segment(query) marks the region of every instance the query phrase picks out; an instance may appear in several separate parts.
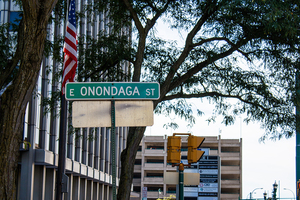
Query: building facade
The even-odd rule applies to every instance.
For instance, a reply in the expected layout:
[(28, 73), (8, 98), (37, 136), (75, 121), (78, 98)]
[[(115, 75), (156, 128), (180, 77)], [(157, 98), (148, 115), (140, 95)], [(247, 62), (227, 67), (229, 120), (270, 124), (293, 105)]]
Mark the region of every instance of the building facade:
[[(20, 150), (19, 171), (17, 193), (17, 199), (24, 200), (55, 200), (56, 177), (58, 164), (59, 150), (59, 129), (60, 125), (59, 112), (59, 101), (49, 113), (46, 106), (41, 103), (48, 97), (52, 96), (54, 92), (59, 91), (60, 85), (53, 76), (61, 69), (62, 63), (57, 61), (51, 56), (43, 58), (38, 81), (31, 99), (27, 106), (24, 121), (23, 143), (20, 144)], [(109, 128), (98, 127), (94, 128), (80, 128), (71, 133), (69, 128), (68, 131), (66, 149), (66, 174), (68, 177), (68, 182), (67, 193), (64, 193), (64, 200), (83, 200), (100, 199), (107, 200), (112, 199), (111, 131)], [(77, 33), (82, 36), (84, 35), (96, 38), (100, 31), (109, 34), (109, 20), (104, 13), (90, 14), (84, 16), (93, 16), (93, 21), (86, 18), (82, 18), (78, 19)], [(0, 24), (9, 23), (19, 23), (14, 20), (20, 19), (19, 14), (22, 12), (17, 4), (12, 1), (0, 1)], [(116, 130), (115, 140), (116, 170), (116, 177), (119, 178), (121, 167), (120, 159), (121, 151), (125, 148), (128, 128), (119, 126)], [(53, 41), (55, 37), (63, 38), (65, 30), (65, 20), (60, 23), (48, 25), (48, 34), (47, 39)], [(93, 0), (76, 0), (76, 12), (83, 11), (86, 5), (93, 4)], [(127, 62), (121, 65), (125, 75), (129, 70), (129, 66)], [(71, 125), (70, 117), (72, 113), (68, 113), (68, 121)], [(128, 29), (124, 29), (125, 34), (130, 34)]]
[[(176, 196), (176, 185), (168, 184), (164, 184), (164, 173), (169, 172), (176, 172), (177, 168), (167, 164), (167, 136), (144, 136), (140, 146), (140, 151), (138, 151), (134, 168), (133, 191), (140, 194), (140, 198), (131, 198), (134, 199), (142, 199), (143, 188), (147, 186), (147, 199), (154, 199), (173, 196)], [(215, 137), (208, 137), (202, 136), (206, 138), (201, 147), (202, 148), (208, 149), (209, 156), (219, 157), (220, 163), (220, 167), (219, 186), (220, 184), (219, 196), (221, 200), (226, 200), (239, 199), (242, 195), (242, 139), (221, 139), (221, 136)], [(181, 153), (183, 157), (187, 156), (187, 137), (182, 137), (182, 148)], [(201, 179), (201, 172), (200, 174), (200, 181)]]

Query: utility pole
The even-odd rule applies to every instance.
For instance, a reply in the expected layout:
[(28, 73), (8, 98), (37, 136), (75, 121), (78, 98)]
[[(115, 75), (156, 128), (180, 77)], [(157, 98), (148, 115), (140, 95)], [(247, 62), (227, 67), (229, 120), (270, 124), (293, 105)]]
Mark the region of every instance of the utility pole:
[[(296, 74), (296, 110), (296, 190), (297, 188), (297, 182), (300, 178), (300, 134), (299, 136), (300, 132), (299, 114), (300, 110), (300, 74), (298, 71)], [(300, 200), (300, 199), (297, 193), (297, 197)]]
[(179, 165), (179, 200), (184, 200), (184, 165), (185, 164), (181, 163)]

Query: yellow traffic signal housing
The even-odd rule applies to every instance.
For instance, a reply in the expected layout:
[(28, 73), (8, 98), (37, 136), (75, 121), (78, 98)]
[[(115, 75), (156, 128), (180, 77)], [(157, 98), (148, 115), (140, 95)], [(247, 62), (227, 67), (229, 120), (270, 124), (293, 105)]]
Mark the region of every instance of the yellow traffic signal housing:
[(187, 160), (188, 158), (188, 163), (194, 163), (198, 162), (199, 159), (203, 156), (204, 152), (197, 149), (201, 146), (201, 145), (205, 139), (204, 137), (200, 137), (191, 135), (191, 136), (188, 137), (188, 153)]
[(168, 137), (167, 150), (167, 163), (180, 163), (181, 159), (181, 137), (177, 136), (170, 136)]

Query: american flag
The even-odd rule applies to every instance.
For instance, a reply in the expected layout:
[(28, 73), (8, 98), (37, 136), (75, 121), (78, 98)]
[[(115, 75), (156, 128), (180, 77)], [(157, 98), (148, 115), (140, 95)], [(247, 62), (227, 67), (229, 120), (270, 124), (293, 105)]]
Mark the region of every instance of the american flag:
[(65, 92), (65, 84), (68, 82), (74, 82), (77, 65), (77, 42), (76, 35), (77, 35), (76, 31), (76, 27), (75, 6), (75, 0), (71, 0), (69, 7), (68, 19), (66, 31), (64, 47), (63, 52), (65, 53), (64, 58), (64, 63), (62, 87), (62, 94), (66, 93)]

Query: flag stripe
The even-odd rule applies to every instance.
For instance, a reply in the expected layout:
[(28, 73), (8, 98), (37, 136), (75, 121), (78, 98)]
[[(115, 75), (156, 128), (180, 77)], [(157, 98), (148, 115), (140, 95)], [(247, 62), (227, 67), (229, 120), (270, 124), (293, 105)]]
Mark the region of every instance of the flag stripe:
[(75, 77), (77, 65), (77, 39), (76, 29), (75, 8), (75, 0), (71, 0), (69, 8), (69, 12), (68, 17), (66, 32), (65, 36), (65, 40), (63, 52), (65, 53), (64, 58), (64, 67), (63, 71), (62, 88), (62, 94), (66, 93), (65, 92), (65, 84), (68, 82), (73, 82), (75, 81)]

